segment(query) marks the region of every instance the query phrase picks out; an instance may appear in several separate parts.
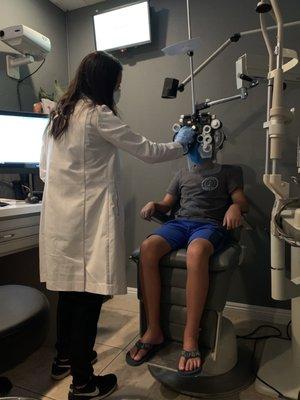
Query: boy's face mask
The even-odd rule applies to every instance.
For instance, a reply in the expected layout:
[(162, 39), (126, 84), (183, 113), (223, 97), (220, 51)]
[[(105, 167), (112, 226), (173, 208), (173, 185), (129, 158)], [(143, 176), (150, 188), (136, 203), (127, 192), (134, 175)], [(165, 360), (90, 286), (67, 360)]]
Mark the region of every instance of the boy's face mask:
[(196, 142), (189, 152), (188, 155), (189, 160), (194, 164), (200, 165), (207, 161), (209, 159), (202, 158), (201, 153), (199, 150), (200, 145), (198, 144), (200, 143)]

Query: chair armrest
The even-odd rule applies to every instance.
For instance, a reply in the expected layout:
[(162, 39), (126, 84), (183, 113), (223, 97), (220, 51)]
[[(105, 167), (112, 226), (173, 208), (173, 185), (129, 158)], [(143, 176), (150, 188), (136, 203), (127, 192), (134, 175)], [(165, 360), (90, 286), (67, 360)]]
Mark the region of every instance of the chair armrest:
[(248, 230), (253, 230), (254, 228), (251, 224), (247, 218), (247, 214), (243, 214), (242, 217), (242, 228), (245, 228), (243, 229), (250, 231)]
[(158, 211), (155, 211), (151, 218), (151, 221), (153, 221), (157, 223), (162, 224), (166, 222), (167, 222), (173, 218), (171, 216)]
[(131, 255), (130, 254), (129, 260), (135, 262), (137, 264), (139, 263), (140, 253), (140, 248), (136, 248), (138, 249), (135, 249)]

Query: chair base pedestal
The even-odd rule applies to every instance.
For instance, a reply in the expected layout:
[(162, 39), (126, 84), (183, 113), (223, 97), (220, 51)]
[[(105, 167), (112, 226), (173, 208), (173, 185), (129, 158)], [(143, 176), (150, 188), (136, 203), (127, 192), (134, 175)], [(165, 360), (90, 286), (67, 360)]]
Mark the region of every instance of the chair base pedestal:
[[(253, 383), (255, 378), (253, 370), (254, 370), (252, 362), (252, 352), (247, 347), (239, 346), (238, 349), (238, 361), (234, 368), (224, 374), (215, 376), (209, 375), (200, 375), (196, 377), (179, 377), (172, 361), (172, 367), (170, 367), (164, 363), (160, 366), (155, 359), (148, 363), (148, 367), (151, 374), (155, 379), (165, 386), (174, 391), (185, 395), (200, 398), (228, 397), (229, 395), (233, 395), (247, 388)], [(178, 360), (178, 352), (175, 353)]]

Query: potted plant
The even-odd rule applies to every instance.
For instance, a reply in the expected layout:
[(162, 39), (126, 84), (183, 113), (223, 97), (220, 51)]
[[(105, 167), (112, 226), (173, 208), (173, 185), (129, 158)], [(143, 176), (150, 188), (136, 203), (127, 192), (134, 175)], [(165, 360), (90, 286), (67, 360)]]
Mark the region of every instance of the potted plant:
[(55, 108), (58, 101), (63, 94), (64, 92), (63, 88), (60, 85), (56, 79), (54, 82), (54, 89), (53, 93), (49, 93), (44, 89), (40, 86), (39, 95), (39, 102), (34, 104), (33, 107), (33, 111), (39, 113), (50, 114), (51, 111)]

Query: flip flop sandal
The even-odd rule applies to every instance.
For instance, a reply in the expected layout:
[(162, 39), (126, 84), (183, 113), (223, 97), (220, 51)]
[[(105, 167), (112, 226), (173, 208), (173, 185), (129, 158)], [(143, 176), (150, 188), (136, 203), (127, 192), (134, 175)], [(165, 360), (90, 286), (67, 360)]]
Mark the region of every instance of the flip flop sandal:
[(131, 366), (138, 366), (148, 361), (160, 350), (164, 347), (165, 343), (165, 342), (160, 343), (162, 344), (158, 344), (144, 343), (139, 340), (138, 340), (135, 345), (138, 350), (147, 350), (147, 353), (138, 361), (134, 360), (131, 356), (130, 351), (127, 352), (126, 357), (126, 362)]
[(202, 359), (201, 354), (199, 350), (191, 351), (182, 350), (181, 355), (183, 357), (187, 360), (186, 361), (192, 358), (196, 358), (199, 357), (201, 361), (201, 366), (191, 371), (180, 370), (178, 369), (177, 371), (178, 375), (179, 375), (183, 377), (192, 377), (199, 376), (202, 370)]

